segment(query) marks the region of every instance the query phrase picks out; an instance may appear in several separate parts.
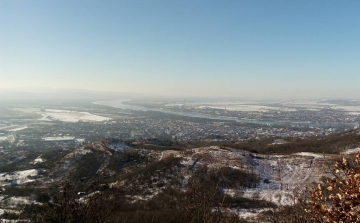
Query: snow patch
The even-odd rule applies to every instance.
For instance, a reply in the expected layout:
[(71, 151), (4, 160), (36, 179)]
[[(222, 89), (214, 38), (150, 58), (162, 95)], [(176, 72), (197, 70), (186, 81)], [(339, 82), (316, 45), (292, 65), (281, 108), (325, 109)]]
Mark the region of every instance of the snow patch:
[(75, 137), (69, 136), (60, 136), (56, 137), (43, 137), (42, 140), (45, 141), (70, 141), (75, 139)]
[(342, 154), (346, 154), (347, 155), (356, 153), (360, 152), (360, 148), (355, 148), (353, 149), (349, 149), (341, 153)]
[(0, 173), (0, 184), (3, 185), (18, 185), (27, 183), (35, 181), (35, 180), (30, 178), (35, 177), (38, 175), (38, 171), (35, 169), (29, 169), (31, 170), (17, 171), (10, 173)]
[(318, 158), (325, 157), (323, 155), (315, 154), (316, 153), (304, 152), (298, 152), (300, 153), (296, 153), (292, 155), (306, 156)]
[(90, 122), (94, 121), (97, 122), (108, 121), (112, 119), (108, 118), (97, 115), (92, 114), (88, 112), (79, 112), (73, 111), (61, 110), (47, 109), (46, 112), (42, 112), (41, 114), (43, 117), (39, 120), (46, 121), (54, 121), (54, 120), (66, 122), (76, 122), (81, 121)]
[(23, 130), (29, 128), (26, 126), (22, 127), (9, 130), (7, 131), (11, 132), (14, 132)]
[(44, 161), (40, 156), (38, 157), (34, 160), (34, 164), (45, 162)]

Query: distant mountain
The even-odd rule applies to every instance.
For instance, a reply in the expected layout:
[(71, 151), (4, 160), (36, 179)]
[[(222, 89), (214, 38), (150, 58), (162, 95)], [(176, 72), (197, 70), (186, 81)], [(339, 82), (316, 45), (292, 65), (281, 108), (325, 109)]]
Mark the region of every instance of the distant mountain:
[(141, 94), (132, 93), (110, 92), (93, 91), (89, 90), (79, 89), (58, 89), (39, 87), (33, 87), (29, 88), (20, 88), (8, 90), (0, 90), (0, 101), (36, 101), (47, 101), (51, 100), (62, 101), (74, 101), (78, 100), (89, 101), (104, 100), (123, 99), (138, 98), (142, 96)]

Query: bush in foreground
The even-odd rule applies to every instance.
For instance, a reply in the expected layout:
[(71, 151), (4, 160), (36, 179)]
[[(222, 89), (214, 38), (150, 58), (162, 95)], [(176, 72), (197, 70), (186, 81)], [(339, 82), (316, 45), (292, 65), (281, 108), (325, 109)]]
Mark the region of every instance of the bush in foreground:
[(335, 176), (332, 180), (327, 180), (325, 188), (319, 184), (317, 187), (312, 190), (311, 196), (311, 200), (306, 210), (317, 223), (331, 223), (335, 222), (344, 223), (351, 223), (360, 222), (360, 153), (355, 156), (356, 166), (351, 166), (345, 158), (335, 164)]

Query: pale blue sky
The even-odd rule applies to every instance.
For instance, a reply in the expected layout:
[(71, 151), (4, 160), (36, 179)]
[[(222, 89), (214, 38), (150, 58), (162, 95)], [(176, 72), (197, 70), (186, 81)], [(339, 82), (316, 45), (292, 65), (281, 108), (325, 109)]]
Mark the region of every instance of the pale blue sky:
[(52, 0), (0, 0), (0, 89), (16, 88), (26, 86), (43, 86), (61, 88), (77, 88), (112, 91), (148, 93), (164, 95), (231, 96), (252, 97), (271, 96), (358, 97), (360, 76), (360, 1), (304, 0), (300, 1), (252, 0), (245, 1), (175, 0), (82, 1)]

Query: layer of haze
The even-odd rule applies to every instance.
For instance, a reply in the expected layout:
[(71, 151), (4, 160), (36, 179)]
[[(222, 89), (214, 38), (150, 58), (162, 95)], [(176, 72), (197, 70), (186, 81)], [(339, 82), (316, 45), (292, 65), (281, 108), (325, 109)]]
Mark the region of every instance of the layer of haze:
[(118, 92), (133, 92), (158, 95), (205, 96), (278, 97), (339, 97), (356, 98), (360, 93), (358, 85), (360, 78), (360, 1), (333, 1), (329, 0), (309, 1), (272, 1), (236, 0), (232, 1), (186, 0), (177, 1), (137, 0), (92, 1), (48, 0), (29, 1), (23, 0), (0, 0), (0, 90), (19, 89), (37, 86), (55, 88), (74, 88)]

